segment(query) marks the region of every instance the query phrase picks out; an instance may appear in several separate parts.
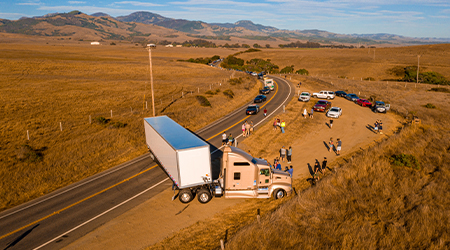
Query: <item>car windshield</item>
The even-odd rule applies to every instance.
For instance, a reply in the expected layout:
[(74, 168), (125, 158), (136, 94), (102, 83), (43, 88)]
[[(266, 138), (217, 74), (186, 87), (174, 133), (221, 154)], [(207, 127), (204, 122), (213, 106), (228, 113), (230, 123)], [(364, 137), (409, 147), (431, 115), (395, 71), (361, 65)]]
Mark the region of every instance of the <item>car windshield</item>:
[(327, 101), (318, 101), (317, 104), (322, 105), (326, 105), (327, 103)]
[(330, 111), (333, 112), (339, 112), (339, 109), (337, 108), (331, 108)]
[(248, 107), (247, 110), (254, 111), (256, 110), (256, 107)]
[(309, 96), (309, 93), (303, 93), (300, 95), (305, 96)]

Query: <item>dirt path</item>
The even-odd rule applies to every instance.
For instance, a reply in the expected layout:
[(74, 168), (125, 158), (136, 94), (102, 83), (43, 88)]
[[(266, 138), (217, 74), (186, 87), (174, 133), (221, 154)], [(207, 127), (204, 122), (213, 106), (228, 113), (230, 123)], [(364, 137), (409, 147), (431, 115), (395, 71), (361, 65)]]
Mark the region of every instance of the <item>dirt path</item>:
[[(173, 193), (168, 187), (168, 189), (149, 200), (121, 215), (68, 246), (64, 249), (141, 249), (160, 241), (181, 229), (189, 226), (199, 221), (207, 219), (220, 212), (243, 201), (239, 199), (214, 199), (206, 205), (201, 205), (197, 200), (187, 205), (181, 203), (177, 200), (171, 201)], [(341, 118), (335, 119), (332, 130), (325, 123), (318, 126), (303, 137), (298, 139), (294, 139), (292, 143), (293, 152), (292, 163), (294, 167), (294, 178), (310, 177), (309, 163), (313, 168), (316, 158), (320, 163), (326, 156), (330, 164), (338, 157), (342, 157), (357, 150), (366, 148), (372, 142), (378, 140), (384, 136), (371, 131), (367, 126), (372, 124), (378, 119), (382, 120), (385, 134), (391, 134), (393, 129), (398, 125), (397, 119), (391, 114), (375, 114), (368, 108), (361, 107), (343, 98), (338, 97), (331, 102), (344, 110)], [(328, 152), (324, 143), (328, 142), (331, 136), (335, 140), (339, 137), (342, 141), (341, 156), (336, 156), (335, 152)], [(315, 112), (315, 116), (324, 116), (324, 114)], [(317, 99), (311, 99), (313, 103)]]

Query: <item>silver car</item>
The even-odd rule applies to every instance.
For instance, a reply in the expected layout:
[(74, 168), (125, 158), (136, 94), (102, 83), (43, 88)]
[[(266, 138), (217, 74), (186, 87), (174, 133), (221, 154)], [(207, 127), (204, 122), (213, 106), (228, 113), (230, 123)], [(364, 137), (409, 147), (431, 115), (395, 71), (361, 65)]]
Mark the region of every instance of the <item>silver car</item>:
[(310, 100), (311, 96), (309, 92), (302, 92), (299, 97), (298, 99), (299, 101), (308, 102)]
[(339, 118), (342, 114), (342, 109), (339, 107), (333, 107), (331, 108), (330, 108), (326, 115), (327, 117), (334, 118)]

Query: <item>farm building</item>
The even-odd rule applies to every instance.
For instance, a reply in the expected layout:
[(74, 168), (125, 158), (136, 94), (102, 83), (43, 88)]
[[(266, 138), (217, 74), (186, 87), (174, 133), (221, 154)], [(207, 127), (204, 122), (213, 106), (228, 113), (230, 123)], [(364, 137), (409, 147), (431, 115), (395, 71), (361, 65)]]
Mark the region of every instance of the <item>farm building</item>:
[(97, 42), (91, 42), (91, 45), (100, 45), (100, 43), (96, 41)]

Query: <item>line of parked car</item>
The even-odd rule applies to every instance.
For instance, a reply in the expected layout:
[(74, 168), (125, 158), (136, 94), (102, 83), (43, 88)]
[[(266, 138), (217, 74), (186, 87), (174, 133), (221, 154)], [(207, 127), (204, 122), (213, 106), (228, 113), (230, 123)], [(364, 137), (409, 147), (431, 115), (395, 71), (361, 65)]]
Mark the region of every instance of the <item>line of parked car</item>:
[(367, 99), (360, 98), (355, 94), (351, 93), (347, 94), (346, 92), (342, 91), (335, 91), (337, 92), (329, 91), (322, 91), (315, 93), (311, 94), (308, 92), (302, 92), (299, 96), (298, 100), (304, 102), (310, 101), (311, 97), (322, 99), (328, 99), (326, 100), (320, 100), (314, 105), (313, 110), (320, 112), (326, 112), (327, 117), (334, 118), (339, 118), (342, 114), (342, 109), (339, 107), (332, 107), (332, 103), (328, 100), (334, 99), (336, 96), (343, 97), (363, 107), (367, 107), (371, 108), (373, 112), (386, 113), (390, 108), (390, 104), (387, 104), (381, 101), (377, 101), (373, 104)]

